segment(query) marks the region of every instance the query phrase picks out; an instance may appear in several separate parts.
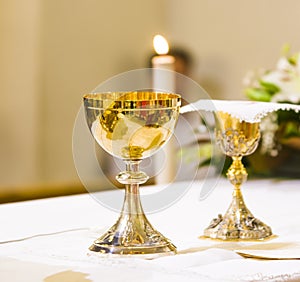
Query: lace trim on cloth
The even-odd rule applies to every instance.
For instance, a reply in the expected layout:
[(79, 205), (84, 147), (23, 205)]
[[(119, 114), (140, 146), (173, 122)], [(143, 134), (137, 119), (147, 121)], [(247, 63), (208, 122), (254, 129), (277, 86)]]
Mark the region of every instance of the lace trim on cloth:
[(183, 114), (189, 112), (198, 111), (202, 110), (212, 112), (223, 112), (227, 113), (236, 118), (240, 119), (242, 121), (253, 123), (260, 122), (262, 118), (266, 116), (270, 113), (280, 110), (293, 110), (296, 112), (300, 112), (300, 105), (284, 103), (263, 102), (249, 101), (220, 100), (206, 100), (202, 99), (195, 102), (182, 107), (181, 106), (180, 113)]

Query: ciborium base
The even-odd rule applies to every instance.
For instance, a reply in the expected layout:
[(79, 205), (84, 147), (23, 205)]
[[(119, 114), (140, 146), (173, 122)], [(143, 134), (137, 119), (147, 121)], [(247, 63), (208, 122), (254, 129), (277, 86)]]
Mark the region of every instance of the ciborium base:
[(134, 255), (161, 254), (159, 253), (168, 254), (176, 254), (176, 247), (166, 238), (162, 234), (155, 230), (149, 222), (144, 214), (137, 214), (135, 215), (122, 215), (116, 223), (109, 230), (93, 243), (89, 250), (103, 254), (128, 255)]
[(236, 188), (233, 193), (233, 198), (230, 206), (224, 216), (218, 214), (218, 218), (213, 219), (208, 227), (204, 231), (204, 237), (208, 237), (212, 239), (231, 240), (262, 240), (267, 238), (271, 236), (272, 234), (271, 228), (258, 219), (253, 216), (246, 206), (244, 202), (243, 197), (239, 188)]

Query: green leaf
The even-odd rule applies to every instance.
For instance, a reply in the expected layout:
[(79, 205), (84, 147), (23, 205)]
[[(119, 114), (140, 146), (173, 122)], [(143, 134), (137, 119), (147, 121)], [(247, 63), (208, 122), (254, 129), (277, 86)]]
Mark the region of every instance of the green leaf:
[(245, 93), (249, 99), (257, 101), (270, 102), (271, 100), (272, 95), (266, 90), (258, 88), (247, 88), (245, 91)]
[(280, 90), (280, 88), (276, 85), (272, 83), (261, 80), (259, 82), (262, 87), (271, 94), (274, 94), (279, 92)]
[(209, 166), (211, 162), (211, 158), (207, 158), (209, 159), (206, 159), (199, 163), (199, 168)]
[(298, 54), (294, 54), (294, 55), (288, 58), (288, 61), (291, 65), (296, 66), (298, 61)]
[(286, 138), (296, 136), (298, 137), (300, 135), (299, 128), (299, 124), (296, 122), (292, 121), (285, 123), (284, 137)]

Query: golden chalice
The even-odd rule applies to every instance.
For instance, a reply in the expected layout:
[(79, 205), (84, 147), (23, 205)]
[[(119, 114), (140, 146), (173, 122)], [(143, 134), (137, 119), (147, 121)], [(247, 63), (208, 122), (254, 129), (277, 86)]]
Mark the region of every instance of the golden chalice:
[(231, 116), (230, 114), (219, 111), (215, 113), (216, 125), (215, 133), (217, 142), (222, 150), (226, 155), (231, 157), (233, 161), (227, 173), (227, 177), (234, 187), (233, 198), (230, 206), (224, 216), (220, 215), (215, 219), (213, 219), (209, 226), (204, 231), (204, 236), (215, 239), (230, 240), (242, 239), (240, 240), (258, 240), (266, 238), (272, 235), (271, 228), (253, 216), (246, 206), (241, 192), (240, 187), (247, 179), (247, 173), (245, 168), (242, 163), (242, 157), (251, 154), (256, 150), (260, 136), (259, 122), (253, 123), (242, 121), (239, 119)]
[(115, 157), (123, 159), (126, 165), (126, 170), (118, 174), (117, 181), (125, 185), (125, 196), (123, 206), (119, 217), (116, 223), (104, 234), (93, 243), (90, 250), (95, 252), (126, 255), (133, 254), (176, 253), (176, 247), (160, 233), (154, 229), (146, 217), (141, 204), (139, 192), (139, 185), (145, 183), (149, 177), (143, 172), (139, 170), (139, 163), (144, 159), (156, 153), (170, 139), (178, 119), (181, 100), (180, 96), (176, 94), (151, 92), (112, 92), (110, 93), (98, 93), (85, 95), (83, 99), (87, 123), (94, 138), (102, 148)]

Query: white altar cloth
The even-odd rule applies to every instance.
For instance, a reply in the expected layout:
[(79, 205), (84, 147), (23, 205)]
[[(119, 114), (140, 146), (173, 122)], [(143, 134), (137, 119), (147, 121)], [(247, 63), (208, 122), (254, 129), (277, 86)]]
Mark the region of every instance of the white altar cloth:
[[(178, 201), (166, 209), (147, 216), (154, 227), (171, 240), (178, 247), (178, 255), (161, 257), (149, 261), (138, 257), (99, 257), (98, 254), (89, 252), (88, 248), (92, 241), (116, 221), (118, 214), (102, 206), (88, 194), (7, 204), (0, 205), (0, 282), (38, 281), (55, 282), (86, 281), (193, 281), (300, 281), (300, 180), (250, 180), (243, 185), (242, 189), (247, 206), (256, 217), (272, 227), (273, 233), (278, 236), (274, 239), (261, 242), (225, 242), (199, 238), (203, 230), (218, 213), (224, 214), (230, 203), (232, 190), (231, 184), (225, 179), (220, 179), (214, 191), (204, 200), (199, 201), (201, 181), (196, 181), (185, 195)], [(271, 259), (262, 259), (244, 258), (236, 251), (250, 255), (259, 254)], [(276, 256), (295, 259), (275, 260)], [(185, 182), (173, 184), (184, 187)], [(150, 186), (142, 189), (158, 189)], [(116, 193), (116, 191), (107, 191), (102, 193)]]

